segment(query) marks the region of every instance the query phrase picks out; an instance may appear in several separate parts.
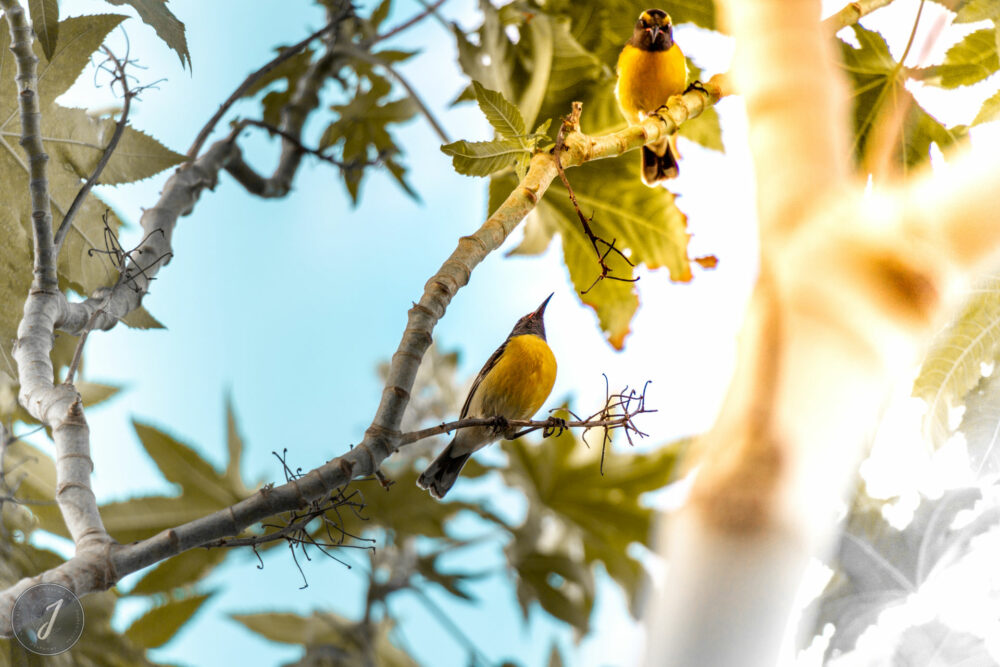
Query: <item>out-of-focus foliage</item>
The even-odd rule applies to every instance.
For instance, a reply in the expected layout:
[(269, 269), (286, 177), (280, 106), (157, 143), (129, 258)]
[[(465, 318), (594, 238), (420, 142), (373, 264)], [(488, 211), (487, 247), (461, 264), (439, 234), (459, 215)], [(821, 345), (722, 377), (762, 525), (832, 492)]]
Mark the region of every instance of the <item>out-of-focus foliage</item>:
[(237, 614), (232, 617), (250, 630), (273, 641), (304, 646), (307, 650), (301, 660), (289, 663), (288, 667), (318, 667), (328, 665), (336, 665), (346, 667), (367, 667), (371, 665), (382, 667), (414, 667), (417, 663), (391, 641), (389, 637), (393, 624), (389, 621), (383, 621), (373, 628), (332, 613), (315, 612), (309, 616), (286, 613)]
[[(880, 507), (858, 502), (848, 517), (835, 558), (835, 573), (826, 590), (807, 613), (816, 613), (815, 632), (821, 635), (827, 622), (833, 624), (834, 632), (826, 651), (827, 659), (852, 652), (860, 635), (876, 623), (883, 612), (906, 603), (912, 595), (920, 595), (926, 586), (954, 571), (968, 553), (971, 541), (1000, 529), (1000, 506), (995, 499), (986, 499), (978, 487), (948, 490), (939, 498), (922, 498), (913, 519), (904, 530), (896, 530), (881, 516)], [(888, 646), (897, 646), (902, 655), (918, 656), (922, 654), (922, 637), (934, 628), (908, 628)], [(984, 637), (969, 636), (976, 644), (976, 652), (985, 653)], [(944, 664), (917, 662), (892, 662), (892, 664)], [(982, 583), (966, 581), (966, 586), (981, 587)], [(996, 589), (996, 603), (1000, 605), (1000, 589)]]
[[(592, 135), (624, 128), (613, 93), (615, 61), (623, 44), (630, 37), (636, 17), (647, 7), (641, 3), (556, 3), (513, 2), (498, 9), (482, 0), (483, 24), (470, 36), (454, 26), (459, 52), (459, 62), (469, 78), (502, 95), (503, 104), (519, 109), (523, 128), (550, 122), (557, 129), (560, 117), (570, 113), (572, 101), (583, 101), (582, 128)], [(666, 266), (673, 281), (688, 282), (692, 277), (687, 248), (686, 216), (677, 208), (674, 196), (664, 188), (649, 189), (639, 181), (635, 155), (624, 159), (600, 161), (567, 173), (586, 216), (594, 215), (591, 225), (598, 236), (626, 251), (631, 262), (653, 269)], [(539, 254), (557, 233), (563, 240), (563, 256), (571, 278), (584, 303), (594, 308), (611, 345), (621, 350), (639, 301), (635, 283), (607, 279), (594, 284), (601, 271), (597, 257), (561, 185), (554, 185), (525, 223), (524, 240), (514, 252), (518, 254)], [(491, 174), (489, 212), (496, 210), (523, 175), (527, 160), (524, 150), (535, 148), (516, 137), (526, 131), (506, 132), (494, 123), (499, 137), (491, 142), (457, 142), (442, 149), (454, 156), (457, 171), (477, 175)], [(680, 134), (712, 149), (722, 150), (721, 133), (717, 115), (714, 109), (684, 126)], [(692, 22), (705, 27), (714, 26), (714, 5), (710, 2), (672, 3), (669, 9), (676, 24)], [(605, 258), (615, 277), (633, 278), (635, 268), (613, 252)], [(480, 99), (479, 95), (470, 87), (458, 99)], [(515, 169), (501, 170), (517, 159)], [(692, 62), (692, 74), (701, 74)], [(543, 141), (540, 149), (552, 145)]]
[(951, 435), (954, 427), (950, 422), (950, 413), (962, 405), (971, 391), (977, 387), (983, 375), (983, 365), (992, 363), (1000, 353), (1000, 280), (991, 279), (978, 287), (950, 325), (940, 333), (926, 354), (919, 374), (914, 385), (913, 394), (928, 403), (924, 423), (924, 432), (931, 443), (936, 447), (943, 445)]
[(893, 57), (883, 37), (878, 33), (856, 25), (852, 30), (861, 47), (841, 43), (844, 66), (851, 80), (854, 109), (854, 148), (859, 162), (869, 157), (870, 153), (881, 151), (880, 141), (886, 141), (885, 136), (899, 122), (898, 139), (889, 143), (894, 164), (905, 170), (926, 162), (932, 142), (945, 149), (966, 135), (966, 127), (947, 128), (924, 110), (905, 86), (907, 73)]
[[(37, 41), (34, 48), (38, 58), (38, 96), (42, 114), (42, 136), (50, 158), (48, 171), (53, 222), (58, 227), (81, 186), (97, 164), (113, 132), (115, 120), (91, 118), (84, 110), (62, 107), (54, 101), (72, 85), (111, 30), (123, 20), (121, 16), (101, 15), (70, 18), (59, 23), (59, 44), (50, 61)], [(0, 77), (0, 202), (0, 235), (5, 240), (0, 246), (0, 394), (15, 394), (12, 346), (30, 283), (32, 262), (30, 209), (27, 166), (16, 138), (21, 134), (17, 87), (13, 74), (15, 70), (8, 29), (0, 31), (0, 71), (11, 75)], [(122, 223), (95, 194), (91, 193), (76, 215), (59, 257), (58, 272), (61, 286), (87, 295), (118, 277), (106, 257), (90, 251), (105, 251), (105, 216), (109, 230), (116, 233)], [(117, 148), (102, 175), (101, 183), (112, 185), (141, 180), (178, 163), (183, 158), (143, 132), (127, 127)], [(75, 345), (64, 334), (53, 357), (57, 370), (69, 364)], [(16, 406), (0, 399), (0, 418), (8, 419), (15, 415)]]

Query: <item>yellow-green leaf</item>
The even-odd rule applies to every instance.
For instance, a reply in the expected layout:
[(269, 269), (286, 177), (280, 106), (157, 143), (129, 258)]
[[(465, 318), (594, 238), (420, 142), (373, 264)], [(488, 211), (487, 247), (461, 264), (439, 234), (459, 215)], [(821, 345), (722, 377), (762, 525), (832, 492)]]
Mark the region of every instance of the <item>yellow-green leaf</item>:
[(129, 327), (139, 329), (162, 329), (166, 327), (161, 323), (145, 309), (146, 308), (141, 306), (125, 316), (121, 321)]
[(121, 389), (121, 387), (112, 385), (82, 381), (78, 381), (75, 385), (82, 398), (85, 407), (93, 406), (101, 403), (115, 396)]
[(984, 101), (972, 124), (973, 126), (988, 122), (993, 122), (1000, 119), (1000, 91), (998, 91)]
[(930, 76), (921, 77), (925, 82), (947, 88), (969, 85), (978, 82), (996, 72), (1000, 64), (998, 60), (995, 28), (991, 27), (972, 32), (964, 37), (949, 49), (942, 64), (931, 68)]
[(178, 441), (167, 434), (149, 425), (133, 421), (133, 425), (142, 444), (163, 475), (169, 481), (179, 485), (185, 490), (185, 496), (203, 497), (207, 502), (221, 507), (225, 507), (242, 499), (229, 486), (223, 476), (191, 447)]
[(29, 0), (28, 4), (30, 12), (33, 30), (47, 58), (51, 58), (58, 40), (59, 18), (58, 5), (57, 0)]
[(453, 166), (458, 173), (473, 176), (487, 176), (495, 172), (513, 165), (519, 156), (527, 152), (520, 141), (508, 139), (495, 139), (491, 141), (471, 142), (462, 140), (441, 146), (441, 151), (452, 157)]
[(128, 4), (134, 8), (142, 21), (153, 28), (160, 39), (170, 48), (176, 52), (183, 66), (192, 67), (185, 34), (185, 26), (167, 7), (168, 0), (106, 0), (112, 4), (117, 5)]
[(143, 576), (128, 593), (132, 595), (149, 595), (157, 593), (170, 593), (176, 589), (192, 585), (207, 576), (232, 550), (221, 548), (204, 549), (200, 548), (186, 551), (161, 562)]
[(140, 646), (148, 649), (161, 647), (172, 639), (185, 623), (189, 621), (208, 598), (210, 594), (192, 596), (164, 604), (153, 608), (134, 621), (125, 632), (126, 637)]
[(477, 81), (473, 81), (473, 86), (479, 107), (490, 123), (500, 136), (507, 139), (514, 139), (523, 138), (526, 133), (525, 122), (516, 106), (504, 98), (500, 92), (487, 89)]
[(993, 279), (977, 289), (952, 323), (938, 335), (925, 356), (923, 364), (914, 385), (913, 395), (922, 399), (928, 404), (924, 419), (924, 433), (934, 447), (941, 447), (953, 433), (949, 419), (951, 410), (964, 404), (967, 396), (978, 384), (982, 376), (982, 364), (995, 362), (1000, 351), (1000, 280)]

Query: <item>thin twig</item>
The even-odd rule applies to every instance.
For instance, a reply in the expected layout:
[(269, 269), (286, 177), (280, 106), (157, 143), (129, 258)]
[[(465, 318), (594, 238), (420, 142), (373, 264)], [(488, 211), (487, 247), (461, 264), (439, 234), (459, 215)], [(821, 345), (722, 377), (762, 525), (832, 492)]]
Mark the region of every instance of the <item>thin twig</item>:
[(391, 74), (403, 87), (409, 96), (417, 105), (419, 109), (435, 131), (443, 143), (451, 143), (447, 134), (413, 87), (409, 83), (390, 63), (374, 54), (365, 51), (352, 46), (347, 46), (342, 49), (344, 53), (352, 57), (372, 64), (381, 67)]
[(219, 121), (234, 103), (240, 99), (259, 81), (265, 76), (283, 63), (304, 50), (312, 41), (323, 36), (337, 25), (352, 12), (349, 4), (346, 3), (340, 14), (329, 21), (325, 26), (294, 45), (283, 50), (280, 54), (247, 77), (222, 104), (201, 130), (187, 153), (187, 161), (191, 162), (196, 158), (205, 142)]
[[(588, 238), (597, 256), (601, 269), (601, 273), (589, 287), (580, 294), (586, 294), (599, 282), (604, 279), (614, 280), (624, 282), (637, 282), (639, 277), (627, 278), (611, 275), (612, 270), (606, 262), (608, 255), (613, 252), (618, 255), (631, 266), (636, 266), (621, 250), (615, 247), (616, 239), (608, 242), (594, 233), (590, 224), (592, 217), (588, 218), (582, 211), (575, 196), (574, 192), (562, 166), (560, 154), (565, 147), (565, 139), (567, 132), (579, 132), (580, 115), (582, 111), (582, 104), (574, 101), (571, 114), (565, 117), (557, 134), (556, 143), (552, 151), (559, 176), (569, 195), (570, 200), (578, 216), (585, 234)], [(603, 253), (598, 245), (602, 243), (607, 247)]]
[(262, 128), (273, 136), (279, 136), (296, 146), (304, 153), (311, 155), (336, 167), (341, 170), (349, 170), (358, 168), (379, 166), (386, 155), (380, 152), (375, 160), (352, 160), (347, 162), (341, 161), (318, 149), (308, 147), (303, 144), (298, 136), (280, 128), (262, 121), (253, 119), (246, 119), (239, 121), (238, 126), (243, 127), (251, 126)]
[(419, 13), (410, 19), (386, 32), (371, 39), (368, 43), (369, 46), (394, 36), (408, 29), (421, 21), (430, 15), (435, 13), (437, 9), (441, 7), (446, 0), (438, 0), (433, 5), (425, 6), (425, 10)]
[(99, 161), (88, 179), (80, 189), (66, 213), (55, 235), (54, 242), (54, 253), (58, 254), (72, 224), (73, 219), (110, 160), (123, 134), (127, 124), (132, 99), (139, 91), (130, 89), (127, 79), (126, 66), (128, 62), (127, 58), (123, 61), (118, 59), (111, 50), (104, 46), (102, 48), (114, 66), (114, 78), (111, 85), (117, 82), (121, 84), (123, 95), (123, 106), (114, 131)]

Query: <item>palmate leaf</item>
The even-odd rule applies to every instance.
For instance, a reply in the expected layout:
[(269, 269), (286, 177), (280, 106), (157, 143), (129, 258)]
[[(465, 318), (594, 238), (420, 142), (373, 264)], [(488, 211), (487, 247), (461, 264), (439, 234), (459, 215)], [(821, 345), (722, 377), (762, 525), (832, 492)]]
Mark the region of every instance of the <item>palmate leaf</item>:
[[(38, 79), (39, 101), (42, 111), (43, 144), (51, 159), (48, 168), (53, 225), (58, 226), (85, 178), (89, 176), (101, 156), (115, 126), (111, 119), (91, 119), (83, 110), (63, 108), (53, 102), (77, 79), (93, 53), (123, 17), (104, 15), (68, 19), (60, 23), (60, 39), (51, 59), (46, 59), (39, 44), (34, 47), (40, 59)], [(32, 265), (28, 176), (24, 154), (19, 145), (20, 129), (16, 87), (13, 76), (0, 77), (0, 200), (6, 204), (0, 210), (0, 235), (6, 241), (0, 245), (0, 359), (10, 359), (11, 346), (30, 282)], [(90, 194), (76, 216), (61, 253), (58, 268), (61, 285), (85, 294), (116, 279), (115, 271), (101, 255), (90, 255), (90, 250), (104, 250), (104, 214), (112, 231), (117, 231), (121, 223), (96, 196)], [(179, 162), (184, 158), (143, 133), (127, 128), (115, 153), (102, 175), (101, 183), (123, 183), (145, 178)], [(14, 72), (7, 31), (0, 31), (0, 72)]]
[(167, 7), (168, 0), (106, 0), (111, 4), (120, 6), (126, 4), (133, 7), (138, 13), (140, 20), (153, 28), (160, 39), (170, 48), (176, 52), (183, 66), (191, 67), (191, 61), (185, 34), (185, 26)]
[(920, 77), (924, 82), (947, 89), (973, 84), (986, 78), (997, 71), (1000, 61), (998, 61), (996, 34), (996, 28), (987, 28), (972, 32), (964, 37), (949, 49), (942, 64), (928, 68), (921, 73)]
[(516, 106), (505, 99), (501, 93), (486, 88), (477, 81), (473, 81), (473, 87), (479, 107), (490, 123), (500, 136), (507, 139), (516, 139), (523, 138), (526, 133), (525, 122)]
[(894, 143), (892, 157), (899, 168), (905, 171), (927, 161), (932, 142), (944, 149), (967, 137), (967, 128), (961, 125), (948, 129), (922, 108), (905, 86), (905, 74), (892, 57), (885, 41), (879, 33), (854, 25), (853, 29), (860, 48), (842, 42), (843, 61), (851, 82), (854, 110), (854, 150), (856, 159), (860, 162), (865, 158), (875, 128), (902, 111), (902, 121), (898, 138)]
[(992, 363), (1000, 352), (1000, 280), (994, 279), (978, 288), (951, 324), (938, 335), (925, 356), (924, 361), (914, 385), (913, 395), (922, 399), (928, 404), (924, 420), (924, 434), (935, 448), (942, 446), (952, 434), (948, 416), (951, 410), (963, 404), (967, 396), (979, 383), (982, 376), (982, 363)]
[(162, 531), (201, 517), (234, 504), (245, 497), (247, 490), (242, 481), (234, 481), (229, 473), (221, 474), (192, 448), (150, 425), (132, 422), (143, 446), (165, 478), (180, 488), (181, 494), (174, 496), (154, 496), (134, 498), (127, 501), (111, 503), (101, 506), (102, 518), (110, 534), (122, 543), (144, 539)]
[(828, 622), (836, 627), (827, 649), (827, 657), (852, 650), (859, 636), (888, 608), (903, 604), (932, 574), (954, 564), (968, 551), (970, 542), (976, 537), (1000, 525), (1000, 507), (994, 504), (980, 510), (974, 518), (958, 527), (952, 527), (959, 513), (973, 508), (983, 495), (978, 488), (948, 490), (938, 499), (922, 498), (910, 524), (902, 531), (893, 528), (880, 516), (850, 514), (836, 556), (836, 574), (824, 592), (804, 615), (807, 619), (816, 611), (814, 633), (820, 633)]
[[(536, 445), (519, 440), (503, 442), (502, 446), (509, 458), (510, 465), (502, 474), (507, 482), (524, 490), (529, 500), (528, 524), (514, 532), (515, 541), (508, 547), (508, 556), (531, 576), (519, 596), (533, 592), (536, 596), (552, 597), (547, 601), (538, 599), (547, 610), (559, 609), (563, 619), (578, 626), (589, 616), (589, 577), (560, 560), (567, 554), (542, 549), (534, 521), (551, 520), (546, 531), (556, 530), (564, 537), (556, 542), (570, 550), (574, 544), (582, 548), (584, 566), (588, 572), (598, 560), (625, 591), (634, 614), (638, 612), (645, 573), (641, 563), (628, 552), (631, 544), (649, 544), (655, 511), (640, 504), (643, 493), (660, 489), (671, 480), (681, 444), (666, 446), (648, 454), (618, 453), (608, 448), (602, 476), (599, 447), (590, 449), (567, 432)], [(573, 600), (546, 578), (536, 576), (544, 567), (580, 588), (575, 607), (568, 607)]]
[(977, 114), (971, 125), (974, 126), (988, 122), (992, 122), (1000, 119), (1000, 90), (998, 92), (986, 99)]
[[(261, 77), (247, 90), (245, 97), (253, 97), (279, 83), (284, 83), (284, 89), (272, 89), (261, 99), (262, 109), (262, 120), (266, 123), (276, 127), (280, 125), (282, 108), (290, 102), (297, 89), (298, 82), (309, 66), (314, 53), (311, 49), (306, 49), (288, 59)], [(288, 47), (279, 47), (277, 50), (279, 54)]]
[(490, 141), (470, 142), (462, 140), (441, 146), (441, 151), (451, 156), (454, 169), (460, 174), (472, 176), (486, 176), (512, 166), (520, 156), (530, 154), (524, 146), (523, 141), (511, 139), (495, 139)]
[[(672, 281), (689, 282), (692, 277), (687, 249), (689, 238), (686, 228), (687, 217), (676, 205), (674, 196), (665, 188), (648, 188), (637, 177), (637, 156), (629, 155), (623, 160), (599, 160), (571, 170), (567, 174), (584, 214), (592, 217), (590, 224), (596, 234), (617, 248), (628, 251), (630, 262), (652, 269), (667, 267)], [(562, 235), (565, 262), (577, 291), (582, 292), (593, 286), (581, 299), (596, 310), (601, 327), (615, 349), (621, 349), (638, 305), (638, 300), (633, 283), (607, 280), (594, 284), (601, 271), (597, 256), (562, 185), (554, 182), (525, 225), (526, 244), (513, 251), (521, 255), (541, 252), (555, 233)], [(515, 185), (511, 176), (493, 177), (490, 186), (490, 211), (495, 210)], [(633, 278), (633, 268), (613, 252), (605, 258), (616, 277)]]
[(29, 0), (28, 5), (32, 23), (32, 27), (46, 57), (51, 59), (58, 39), (59, 17), (58, 4), (57, 0)]
[(399, 150), (389, 130), (390, 125), (408, 122), (417, 112), (417, 104), (409, 97), (393, 100), (385, 99), (393, 88), (388, 80), (359, 66), (360, 71), (367, 71), (366, 78), (371, 82), (367, 90), (362, 89), (355, 97), (345, 104), (330, 106), (338, 118), (326, 128), (321, 138), (319, 148), (323, 150), (333, 147), (338, 150), (345, 165), (343, 172), (345, 184), (354, 204), (358, 201), (361, 181), (365, 173), (365, 168), (374, 160), (381, 159), (400, 186), (412, 197), (417, 196), (405, 180), (405, 168), (395, 160)]
[(1000, 477), (1000, 380), (1000, 374), (995, 373), (990, 376), (982, 378), (977, 387), (966, 396), (965, 401), (966, 409), (958, 429), (965, 437), (969, 463), (974, 479), (991, 482)]
[(393, 643), (390, 636), (393, 625), (392, 620), (384, 619), (372, 628), (373, 635), (372, 647), (367, 646), (364, 640), (367, 634), (364, 628), (337, 614), (316, 612), (309, 616), (274, 612), (257, 614), (234, 614), (232, 618), (253, 632), (275, 642), (298, 645), (307, 647), (307, 653), (297, 665), (335, 664), (342, 667), (365, 667), (373, 662), (380, 667), (416, 667), (417, 663), (412, 658)]
[(139, 646), (148, 649), (161, 647), (173, 638), (181, 628), (185, 624), (194, 616), (211, 594), (204, 594), (190, 596), (176, 600), (172, 600), (161, 605), (155, 606), (137, 619), (125, 630), (125, 637)]

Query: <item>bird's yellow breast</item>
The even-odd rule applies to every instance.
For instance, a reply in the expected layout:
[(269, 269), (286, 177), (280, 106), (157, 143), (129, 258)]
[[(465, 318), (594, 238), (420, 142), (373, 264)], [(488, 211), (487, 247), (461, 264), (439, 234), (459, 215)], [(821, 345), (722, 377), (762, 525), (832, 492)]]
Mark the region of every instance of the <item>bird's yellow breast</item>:
[(503, 416), (509, 419), (527, 419), (535, 414), (547, 398), (554, 384), (557, 368), (556, 360), (546, 341), (536, 335), (521, 335), (510, 338), (502, 355), (477, 388), (471, 403), (468, 416)]
[(617, 62), (618, 78), (616, 93), (622, 113), (630, 124), (637, 124), (644, 117), (664, 105), (671, 96), (684, 92), (687, 77), (686, 62), (683, 54), (676, 44), (666, 51), (646, 51), (627, 44), (623, 49)]

